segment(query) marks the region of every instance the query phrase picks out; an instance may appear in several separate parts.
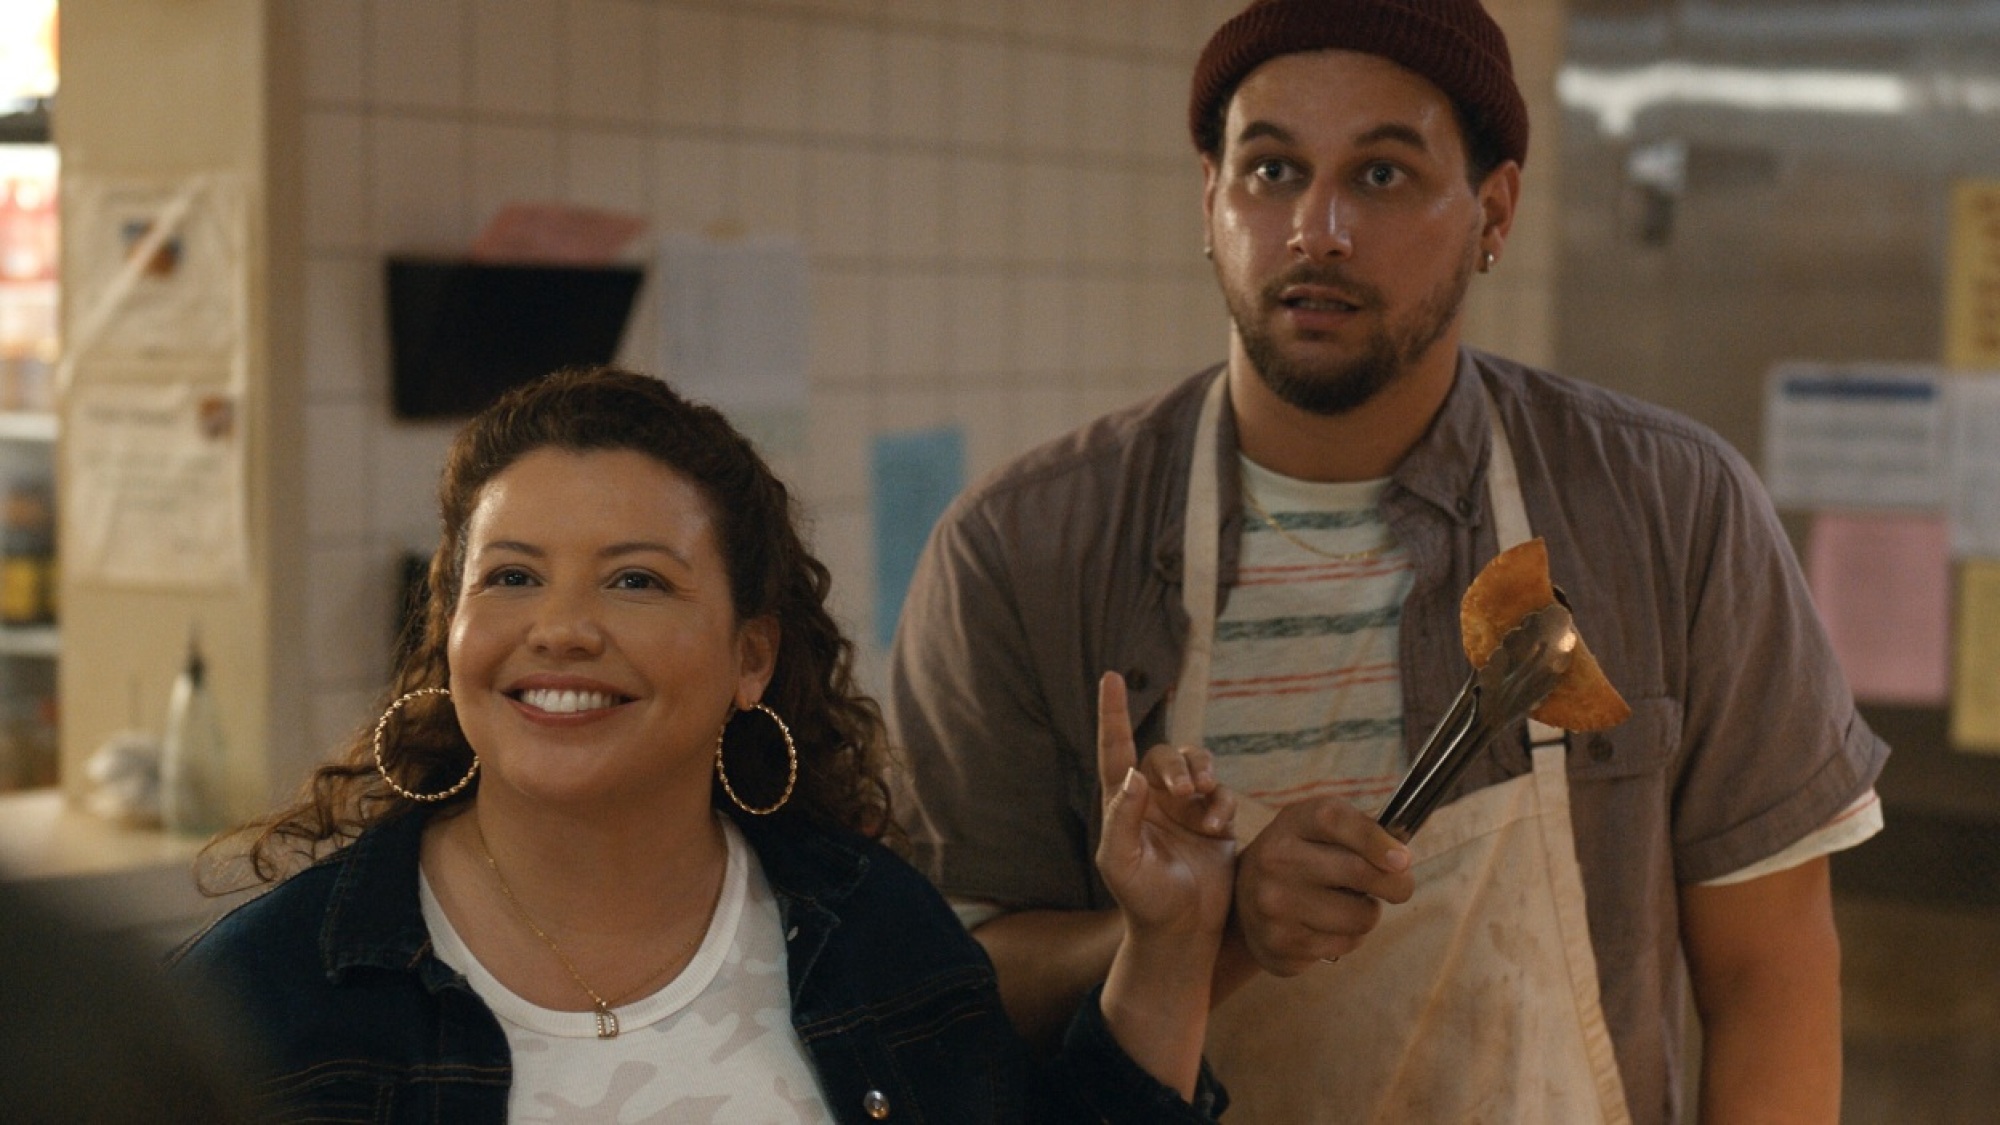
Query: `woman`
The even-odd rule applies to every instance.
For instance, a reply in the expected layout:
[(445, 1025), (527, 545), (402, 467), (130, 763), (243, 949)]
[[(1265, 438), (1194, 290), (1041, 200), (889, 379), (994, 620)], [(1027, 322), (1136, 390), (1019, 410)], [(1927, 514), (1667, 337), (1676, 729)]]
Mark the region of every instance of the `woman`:
[(272, 1047), (272, 1100), (314, 1121), (1205, 1121), (1218, 1096), (1199, 1076), (1209, 977), (1230, 899), (1229, 799), (1177, 756), (1148, 755), (1146, 778), (1135, 772), (1121, 684), (1106, 678), (1106, 825), (1099, 866), (1124, 908), (1129, 932), (1103, 993), (1081, 1006), (1064, 1050), (1046, 1066), (1032, 1061), (1002, 1015), (989, 962), (933, 890), (878, 841), (892, 833), (879, 713), (853, 686), (850, 649), (826, 611), (828, 573), (799, 540), (787, 491), (725, 420), (645, 376), (603, 369), (562, 373), (512, 392), (468, 424), (453, 444), (440, 486), (442, 526), (423, 624), (380, 722), (338, 762), (319, 769), (300, 802), (251, 827), (250, 870), (273, 890), (228, 915), (179, 954), (178, 965), (217, 981)]

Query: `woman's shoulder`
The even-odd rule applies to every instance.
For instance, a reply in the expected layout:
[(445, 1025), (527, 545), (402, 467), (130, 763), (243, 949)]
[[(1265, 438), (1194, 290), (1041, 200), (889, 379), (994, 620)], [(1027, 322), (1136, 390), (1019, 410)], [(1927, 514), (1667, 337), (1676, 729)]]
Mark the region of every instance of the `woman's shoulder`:
[(217, 963), (240, 962), (244, 957), (263, 958), (284, 950), (290, 942), (310, 937), (319, 927), (337, 877), (337, 866), (331, 861), (307, 868), (217, 915), (169, 956), (170, 965), (196, 967)]
[(301, 961), (321, 962), (332, 945), (377, 947), (408, 934), (410, 918), (422, 927), (415, 891), (415, 843), (422, 826), (414, 822), (372, 826), (352, 842), (221, 914), (169, 956), (169, 963), (233, 975), (279, 965), (295, 966)]

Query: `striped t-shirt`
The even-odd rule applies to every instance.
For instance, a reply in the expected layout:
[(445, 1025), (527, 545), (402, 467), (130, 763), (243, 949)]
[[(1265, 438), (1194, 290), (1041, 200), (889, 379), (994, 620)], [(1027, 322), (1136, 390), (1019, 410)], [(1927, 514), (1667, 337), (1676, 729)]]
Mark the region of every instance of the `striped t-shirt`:
[(1320, 794), (1338, 795), (1369, 811), (1385, 802), (1406, 767), (1398, 661), (1401, 607), (1414, 579), (1414, 567), (1382, 518), (1379, 501), (1388, 479), (1350, 483), (1317, 483), (1284, 478), (1240, 457), (1245, 496), (1238, 580), (1216, 625), (1204, 735), (1207, 747), (1217, 755), (1218, 778), (1240, 793), (1277, 806)]

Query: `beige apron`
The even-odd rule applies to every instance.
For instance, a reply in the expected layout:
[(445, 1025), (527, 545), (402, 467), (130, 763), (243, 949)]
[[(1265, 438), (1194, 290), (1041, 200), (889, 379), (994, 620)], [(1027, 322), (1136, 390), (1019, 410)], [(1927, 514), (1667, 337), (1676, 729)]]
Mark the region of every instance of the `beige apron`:
[[(1407, 905), (1385, 907), (1381, 923), (1357, 952), (1289, 979), (1257, 976), (1213, 1014), (1207, 1058), (1232, 1094), (1231, 1122), (1294, 1125), (1315, 1122), (1629, 1122), (1621, 1079), (1602, 1012), (1571, 828), (1561, 732), (1535, 724), (1532, 773), (1478, 791), (1437, 810), (1414, 841), (1416, 895)], [(1227, 375), (1215, 379), (1197, 427), (1186, 517), (1184, 600), (1191, 622), (1187, 651), (1169, 719), (1169, 738), (1180, 744), (1200, 743), (1216, 611), (1218, 502), (1216, 436)], [(1529, 532), (1507, 437), (1489, 400), (1494, 446), (1487, 479), (1501, 548), (1526, 540)], [(1262, 805), (1239, 814), (1239, 836), (1247, 843), (1275, 814)]]

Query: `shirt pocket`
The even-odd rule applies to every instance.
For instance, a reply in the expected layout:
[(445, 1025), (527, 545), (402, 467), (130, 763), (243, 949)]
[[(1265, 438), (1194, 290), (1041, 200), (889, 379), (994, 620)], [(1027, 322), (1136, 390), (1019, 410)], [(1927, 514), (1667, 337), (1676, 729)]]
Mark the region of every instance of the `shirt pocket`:
[(1682, 738), (1682, 707), (1679, 700), (1665, 695), (1631, 701), (1632, 715), (1623, 723), (1603, 731), (1570, 733), (1565, 771), (1573, 783), (1607, 781), (1663, 773), (1675, 758)]

